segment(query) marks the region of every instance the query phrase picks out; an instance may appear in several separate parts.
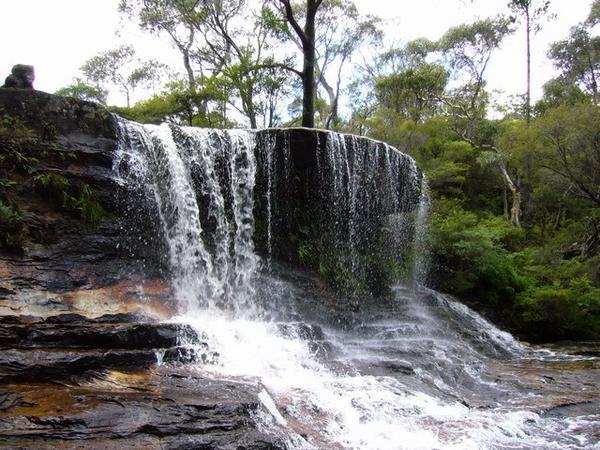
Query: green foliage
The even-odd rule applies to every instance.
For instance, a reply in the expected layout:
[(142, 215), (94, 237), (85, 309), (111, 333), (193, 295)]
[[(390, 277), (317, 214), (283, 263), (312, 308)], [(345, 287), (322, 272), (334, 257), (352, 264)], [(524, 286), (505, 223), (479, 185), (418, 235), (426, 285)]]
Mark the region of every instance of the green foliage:
[(518, 267), (515, 258), (508, 251), (513, 248), (523, 239), (523, 232), (509, 225), (505, 220), (488, 215), (480, 218), (476, 214), (464, 210), (457, 202), (444, 200), (436, 201), (432, 222), (432, 248), (437, 264), (442, 289), (463, 298), (480, 299), (499, 308), (509, 308), (516, 299), (516, 294), (524, 288), (524, 281), (517, 271)]
[(365, 279), (363, 278), (347, 264), (348, 250), (343, 243), (336, 239), (333, 227), (323, 224), (317, 224), (299, 228), (300, 236), (296, 237), (298, 252), (298, 257), (301, 264), (314, 270), (325, 280), (330, 287), (341, 294), (350, 296), (355, 298), (368, 293)]
[(68, 188), (70, 184), (68, 180), (61, 175), (52, 172), (35, 175), (33, 178), (33, 183), (36, 187), (42, 191), (48, 192), (53, 194), (56, 193), (62, 193)]
[(0, 165), (5, 171), (20, 170), (28, 172), (32, 172), (40, 161), (38, 159), (30, 155), (31, 148), (39, 143), (39, 138), (35, 131), (25, 126), (20, 119), (10, 116), (2, 116), (0, 119)]
[(450, 28), (442, 37), (437, 44), (439, 48), (445, 55), (451, 67), (455, 70), (464, 71), (472, 81), (481, 81), (492, 51), (499, 47), (503, 39), (513, 31), (510, 20), (501, 16), (480, 20), (469, 24), (465, 24)]
[(91, 228), (97, 227), (104, 216), (105, 212), (97, 196), (90, 186), (85, 183), (81, 188), (78, 196), (72, 204), (72, 207), (78, 211), (81, 219), (84, 224)]
[(165, 65), (158, 62), (149, 60), (145, 61), (135, 59), (135, 49), (131, 46), (124, 45), (117, 48), (102, 52), (86, 61), (80, 69), (87, 82), (93, 84), (92, 88), (82, 83), (77, 82), (66, 89), (77, 94), (100, 96), (106, 92), (106, 86), (115, 85), (127, 97), (127, 106), (129, 106), (131, 92), (140, 85), (148, 87), (158, 80)]
[(82, 79), (76, 78), (73, 83), (56, 91), (55, 94), (58, 95), (76, 98), (81, 100), (90, 101), (102, 104), (106, 104), (108, 91), (97, 86), (96, 86), (85, 83)]
[(545, 147), (541, 153), (543, 167), (573, 186), (576, 193), (600, 207), (600, 155), (598, 151), (600, 139), (600, 106), (585, 103), (572, 106), (565, 104), (547, 111), (545, 115), (537, 121), (536, 128), (540, 135), (540, 140)]
[(589, 103), (591, 99), (577, 86), (562, 79), (552, 79), (543, 85), (543, 97), (536, 104), (534, 109), (537, 115), (541, 116), (551, 109), (558, 107), (564, 104), (573, 106), (578, 104)]
[(331, 288), (351, 301), (372, 296), (381, 299), (386, 298), (390, 295), (392, 286), (399, 281), (412, 282), (412, 270), (414, 259), (414, 249), (398, 245), (395, 241), (397, 229), (392, 226), (381, 225), (364, 243), (351, 247), (349, 242), (337, 236), (333, 225), (319, 223), (299, 228), (300, 236), (291, 239), (297, 244), (299, 263), (316, 271)]
[(529, 290), (519, 302), (522, 325), (534, 339), (545, 341), (549, 340), (580, 339), (596, 339), (600, 331), (600, 290), (585, 297), (581, 297), (571, 289), (542, 288)]
[(40, 193), (50, 200), (55, 202), (56, 205), (68, 212), (76, 213), (80, 220), (88, 227), (94, 228), (98, 225), (105, 214), (105, 212), (97, 196), (91, 187), (87, 184), (82, 184), (80, 187), (74, 186), (62, 175), (51, 172), (36, 175), (33, 178), (33, 183)]
[(587, 26), (580, 24), (571, 29), (568, 37), (551, 45), (548, 55), (554, 62), (555, 67), (560, 70), (562, 79), (571, 84), (577, 84), (583, 87), (597, 102), (599, 93), (597, 80), (600, 75), (600, 37), (591, 35), (590, 30)]
[(219, 113), (215, 111), (202, 112), (198, 110), (197, 105), (204, 102), (212, 101), (225, 102), (226, 99), (214, 80), (207, 80), (202, 89), (189, 90), (182, 81), (170, 83), (163, 92), (148, 99), (137, 103), (130, 107), (119, 107), (113, 106), (108, 109), (126, 118), (142, 123), (159, 124), (163, 122), (171, 122), (195, 126), (217, 128), (232, 127), (234, 124)]
[(0, 248), (20, 253), (24, 252), (27, 239), (29, 235), (29, 230), (18, 211), (17, 207), (13, 205), (3, 202), (0, 198)]
[(439, 100), (445, 89), (448, 79), (448, 73), (441, 65), (424, 62), (413, 68), (409, 68), (402, 72), (379, 78), (376, 82), (375, 87), (381, 105), (417, 122), (433, 115), (439, 107)]

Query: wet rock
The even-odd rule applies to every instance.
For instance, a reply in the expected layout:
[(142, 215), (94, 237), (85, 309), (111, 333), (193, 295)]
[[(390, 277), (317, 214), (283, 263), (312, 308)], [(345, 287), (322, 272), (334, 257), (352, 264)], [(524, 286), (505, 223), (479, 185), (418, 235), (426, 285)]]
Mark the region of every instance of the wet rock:
[[(142, 274), (161, 273), (160, 252), (160, 240), (152, 239), (152, 245), (139, 239), (140, 235), (156, 236), (151, 229), (156, 221), (143, 219), (151, 216), (151, 212), (127, 216), (126, 212), (132, 209), (132, 193), (118, 183), (113, 173), (113, 159), (117, 147), (118, 127), (114, 117), (105, 108), (92, 103), (25, 89), (0, 89), (0, 118), (6, 118), (13, 128), (26, 131), (16, 133), (11, 138), (12, 145), (26, 147), (28, 158), (35, 162), (35, 174), (43, 174), (50, 172), (65, 179), (74, 198), (87, 185), (104, 210), (98, 223), (93, 225), (85, 224), (77, 212), (65, 209), (53, 193), (37, 189), (30, 171), (16, 170), (10, 158), (0, 161), (0, 174), (14, 182), (9, 193), (10, 203), (17, 205), (28, 234), (20, 252), (0, 248), (0, 299), (18, 297), (22, 291), (35, 289), (50, 292), (65, 292), (80, 288), (98, 288), (125, 279), (143, 278)], [(5, 151), (1, 141), (0, 151)], [(142, 228), (149, 233), (139, 233)]]
[(597, 414), (600, 409), (600, 401), (567, 402), (555, 405), (549, 408), (541, 414), (544, 417), (557, 417), (561, 418), (568, 417), (573, 417)]
[(202, 347), (201, 336), (190, 326), (180, 324), (130, 321), (140, 316), (131, 314), (104, 315), (97, 318), (91, 318), (78, 314), (71, 313), (52, 316), (45, 319), (34, 317), (7, 316), (0, 325), (0, 382), (49, 380), (60, 381), (91, 372), (119, 369), (145, 369), (156, 364), (159, 353), (163, 362), (191, 362), (202, 357), (194, 349), (180, 348), (181, 343), (192, 344), (197, 348)]
[(325, 339), (324, 333), (319, 325), (302, 322), (285, 322), (283, 323), (278, 323), (277, 326), (279, 331), (283, 336), (291, 338), (298, 338), (304, 340), (321, 341)]
[(200, 338), (194, 329), (186, 325), (174, 324), (128, 323), (105, 323), (88, 319), (87, 322), (80, 322), (56, 323), (51, 321), (52, 317), (41, 323), (29, 324), (6, 324), (0, 328), (0, 347), (7, 347), (23, 349), (32, 348), (57, 348), (138, 349), (169, 348), (177, 345), (184, 335), (189, 342), (199, 342)]
[(35, 349), (25, 350), (10, 349), (3, 350), (0, 359), (0, 383), (10, 383), (27, 381), (31, 382), (38, 381), (68, 381), (78, 376), (82, 376), (89, 372), (103, 370), (127, 369), (131, 370), (148, 368), (156, 363), (156, 353), (152, 350), (90, 350), (82, 352), (68, 351), (47, 351)]
[(31, 406), (31, 404), (24, 401), (22, 397), (16, 393), (10, 392), (0, 392), (0, 412), (5, 411), (18, 406)]
[(258, 430), (257, 415), (266, 414), (258, 395), (264, 388), (256, 380), (221, 380), (214, 376), (203, 378), (191, 364), (213, 364), (218, 355), (211, 351), (198, 332), (187, 325), (171, 323), (157, 323), (140, 314), (120, 313), (90, 317), (77, 313), (66, 313), (45, 317), (10, 315), (0, 317), (0, 448), (162, 448), (276, 449), (285, 447), (277, 437)]
[(29, 89), (33, 89), (33, 82), (35, 78), (34, 67), (31, 65), (18, 64), (12, 67), (11, 73), (5, 80), (5, 82), (2, 88), (12, 88)]
[(262, 408), (257, 395), (263, 389), (258, 383), (206, 378), (181, 369), (163, 368), (136, 373), (114, 372), (106, 376), (69, 386), (38, 384), (14, 386), (29, 405), (11, 409), (0, 417), (0, 442), (9, 447), (54, 447), (69, 448), (76, 444), (78, 448), (141, 448), (274, 449), (285, 448), (278, 438), (258, 430), (253, 415)]
[(333, 348), (331, 344), (326, 339), (321, 327), (315, 324), (311, 324), (303, 322), (284, 322), (276, 324), (281, 335), (287, 338), (294, 339), (298, 338), (307, 341), (308, 347), (311, 353), (318, 358), (324, 358), (332, 352)]

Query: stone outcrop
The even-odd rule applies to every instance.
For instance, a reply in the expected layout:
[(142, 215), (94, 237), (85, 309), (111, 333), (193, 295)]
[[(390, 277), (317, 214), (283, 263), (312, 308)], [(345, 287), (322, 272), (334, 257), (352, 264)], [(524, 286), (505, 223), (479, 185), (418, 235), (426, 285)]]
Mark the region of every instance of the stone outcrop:
[[(64, 292), (78, 288), (95, 288), (105, 286), (123, 279), (135, 279), (136, 274), (158, 273), (160, 264), (145, 265), (151, 254), (160, 252), (160, 246), (146, 244), (138, 239), (139, 233), (138, 225), (147, 228), (154, 223), (141, 217), (138, 224), (124, 222), (125, 212), (132, 200), (128, 192), (116, 181), (112, 171), (114, 153), (117, 147), (117, 132), (115, 120), (108, 111), (96, 104), (34, 91), (15, 89), (0, 89), (0, 149), (5, 156), (0, 162), (0, 178), (7, 180), (0, 190), (0, 201), (12, 208), (18, 218), (23, 237), (17, 249), (0, 248), (0, 299), (15, 295), (18, 291), (35, 289), (52, 292)], [(102, 208), (95, 223), (87, 223), (83, 213), (94, 206)], [(91, 196), (96, 203), (91, 206), (82, 203)]]
[(18, 64), (12, 67), (11, 73), (5, 80), (5, 82), (2, 88), (34, 89), (33, 84), (35, 78), (34, 67), (30, 65)]
[[(92, 319), (76, 314), (61, 314), (47, 318), (27, 316), (4, 316), (0, 318), (0, 448), (164, 448), (275, 449), (284, 447), (277, 437), (260, 431), (255, 420), (256, 414), (268, 414), (259, 400), (259, 393), (264, 389), (259, 382), (250, 380), (225, 380), (205, 375), (176, 363), (190, 361), (207, 362), (211, 352), (196, 331), (185, 325), (156, 323), (137, 314), (111, 314)], [(181, 346), (182, 338), (195, 344), (194, 349)]]

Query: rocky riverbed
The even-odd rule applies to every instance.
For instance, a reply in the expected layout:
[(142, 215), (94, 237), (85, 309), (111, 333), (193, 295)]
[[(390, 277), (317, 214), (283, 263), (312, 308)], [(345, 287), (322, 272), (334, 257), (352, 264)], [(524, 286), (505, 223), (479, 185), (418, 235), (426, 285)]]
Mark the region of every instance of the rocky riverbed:
[[(20, 304), (15, 300), (0, 300), (0, 448), (172, 448), (267, 449), (283, 448), (277, 437), (259, 430), (257, 417), (268, 414), (258, 396), (264, 388), (258, 379), (222, 379), (204, 374), (197, 368), (212, 358), (211, 352), (197, 331), (186, 325), (160, 322), (159, 317), (165, 317), (166, 310), (152, 307), (150, 287), (158, 284), (147, 282), (144, 304), (132, 302), (126, 295), (119, 300), (116, 296), (102, 309), (107, 290), (73, 292), (33, 301), (33, 292)], [(111, 287), (112, 293), (129, 292), (123, 285)], [(195, 343), (194, 350), (181, 345), (183, 341)]]

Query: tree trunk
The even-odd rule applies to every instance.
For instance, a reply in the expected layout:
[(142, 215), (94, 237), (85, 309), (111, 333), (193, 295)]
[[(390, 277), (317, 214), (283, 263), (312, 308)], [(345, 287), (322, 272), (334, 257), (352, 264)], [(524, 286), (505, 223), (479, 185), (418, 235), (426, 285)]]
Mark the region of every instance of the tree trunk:
[(314, 128), (315, 102), (315, 62), (316, 58), (315, 41), (315, 20), (318, 4), (315, 0), (308, 0), (307, 5), (306, 20), (304, 30), (305, 38), (303, 42), (303, 53), (304, 57), (302, 74), (303, 88), (303, 103), (302, 126), (305, 127)]
[(279, 0), (284, 7), (286, 19), (302, 42), (303, 62), (303, 70), (299, 73), (301, 77), (303, 85), (303, 103), (302, 126), (310, 128), (314, 128), (315, 100), (315, 72), (316, 60), (315, 37), (315, 27), (316, 13), (323, 0), (307, 0), (306, 5), (306, 16), (303, 30), (294, 17), (293, 9), (290, 0)]
[(507, 190), (506, 185), (503, 185), (503, 192), (502, 190), (503, 196), (503, 213), (506, 220), (509, 220), (510, 216), (509, 215), (508, 196)]
[(517, 227), (521, 226), (520, 222), (521, 210), (521, 191), (518, 179), (515, 181), (513, 181), (509, 174), (508, 170), (507, 163), (501, 163), (500, 165), (501, 171), (507, 186), (511, 192), (511, 199), (510, 220), (511, 224)]
[(512, 203), (510, 213), (510, 218), (511, 224), (517, 227), (521, 226), (520, 222), (521, 200), (521, 194), (520, 190), (517, 185), (513, 185), (510, 189), (512, 194)]
[(188, 80), (188, 87), (190, 91), (195, 91), (196, 86), (194, 73), (190, 62), (189, 51), (186, 50), (188, 49), (182, 49), (183, 59), (183, 63), (187, 74)]
[(528, 127), (531, 119), (531, 55), (530, 42), (531, 26), (529, 6), (527, 6), (525, 11), (526, 17), (526, 65), (527, 79), (526, 102), (526, 121)]

